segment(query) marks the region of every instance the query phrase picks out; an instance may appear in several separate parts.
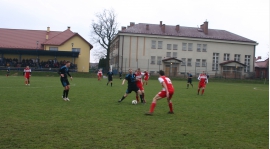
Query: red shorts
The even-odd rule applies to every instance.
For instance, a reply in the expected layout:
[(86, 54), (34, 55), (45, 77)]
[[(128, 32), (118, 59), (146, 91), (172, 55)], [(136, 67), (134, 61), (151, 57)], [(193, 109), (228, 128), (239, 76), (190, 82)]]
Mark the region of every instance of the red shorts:
[(26, 79), (30, 79), (30, 76), (25, 76)]
[(144, 80), (147, 81), (148, 81), (149, 77), (144, 77)]
[(144, 90), (142, 83), (138, 83), (140, 84), (136, 84), (139, 89), (140, 90), (142, 90), (140, 91)]
[(205, 88), (206, 87), (206, 83), (200, 83), (198, 87), (201, 88)]
[[(159, 92), (158, 95), (163, 98), (167, 97), (166, 96), (166, 91), (163, 90)], [(169, 91), (169, 98), (171, 99), (174, 93), (174, 91)]]

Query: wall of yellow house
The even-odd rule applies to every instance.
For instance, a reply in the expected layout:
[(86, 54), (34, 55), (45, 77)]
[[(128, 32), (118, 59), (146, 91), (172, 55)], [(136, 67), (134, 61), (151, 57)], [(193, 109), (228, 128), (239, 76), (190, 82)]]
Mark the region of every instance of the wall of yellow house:
[[(90, 47), (88, 43), (83, 40), (83, 39), (78, 36), (74, 36), (74, 37), (65, 42), (63, 45), (59, 46), (47, 45), (45, 46), (45, 50), (49, 50), (50, 47), (58, 47), (58, 51), (72, 51), (72, 42), (73, 44), (73, 48), (80, 48), (80, 53), (78, 58), (75, 58), (75, 64), (77, 64), (77, 71), (80, 72), (87, 72), (89, 71), (90, 53)], [(73, 62), (73, 58), (71, 57), (68, 59), (67, 58), (65, 59), (58, 57), (57, 58), (58, 61), (65, 60), (69, 60), (69, 61)]]

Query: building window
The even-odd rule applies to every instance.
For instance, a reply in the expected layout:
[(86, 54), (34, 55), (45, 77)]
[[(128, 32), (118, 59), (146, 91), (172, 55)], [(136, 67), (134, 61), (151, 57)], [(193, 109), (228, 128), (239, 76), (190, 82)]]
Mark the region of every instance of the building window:
[(152, 44), (151, 47), (152, 49), (156, 49), (156, 41), (152, 40)]
[(166, 57), (171, 57), (171, 52), (167, 52)]
[(202, 59), (202, 67), (206, 67), (206, 59)]
[(58, 47), (49, 47), (49, 50), (52, 51), (58, 51)]
[(178, 45), (177, 44), (173, 44), (173, 50), (178, 50)]
[(188, 59), (187, 62), (187, 66), (192, 66), (192, 65), (191, 62), (192, 64), (192, 59)]
[(200, 59), (196, 59), (196, 67), (200, 67)]
[(155, 64), (155, 61), (156, 57), (155, 56), (151, 56), (151, 64)]
[(218, 61), (219, 57), (219, 53), (213, 53), (213, 59), (212, 70), (218, 70), (218, 65), (219, 59)]
[(231, 54), (225, 53), (224, 56), (224, 61), (229, 61), (230, 57), (229, 59), (230, 55)]
[(72, 48), (72, 52), (79, 52), (80, 54), (80, 48)]
[(163, 57), (159, 56), (157, 58), (157, 65), (161, 65), (162, 58)]
[(188, 43), (188, 51), (192, 51), (193, 49), (193, 44), (192, 43)]
[(184, 66), (186, 65), (186, 58), (183, 58), (181, 59), (182, 61), (181, 65)]
[(177, 52), (173, 52), (173, 57), (176, 58), (177, 58)]
[(234, 57), (234, 61), (236, 61), (240, 62), (240, 54), (235, 54)]
[(182, 50), (185, 51), (186, 51), (186, 49), (187, 43), (182, 43)]
[(158, 41), (158, 49), (162, 49), (162, 44), (163, 42), (162, 41)]
[(203, 50), (201, 51), (206, 52), (207, 52), (207, 44), (203, 44)]
[(245, 55), (245, 63), (246, 67), (244, 69), (245, 72), (250, 72), (250, 57), (252, 56), (248, 55)]
[(167, 44), (167, 50), (171, 50), (171, 44)]
[(201, 44), (197, 44), (197, 52), (201, 52)]

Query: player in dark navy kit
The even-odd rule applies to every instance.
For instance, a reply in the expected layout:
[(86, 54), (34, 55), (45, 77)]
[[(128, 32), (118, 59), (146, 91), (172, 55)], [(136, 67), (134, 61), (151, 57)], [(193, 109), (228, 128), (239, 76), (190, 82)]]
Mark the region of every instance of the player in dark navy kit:
[(188, 76), (187, 85), (187, 90), (189, 87), (189, 83), (192, 87), (193, 89), (192, 78), (193, 76), (192, 75), (189, 71), (187, 74), (188, 75), (187, 78)]
[(128, 95), (130, 93), (133, 91), (139, 94), (141, 99), (142, 99), (142, 95), (140, 90), (139, 89), (136, 84), (136, 78), (135, 73), (134, 75), (132, 69), (129, 69), (129, 75), (128, 73), (122, 83), (123, 86), (126, 80), (127, 82), (128, 80), (128, 87), (125, 94), (124, 95), (118, 102), (120, 102), (124, 100)]
[(109, 83), (111, 83), (111, 87), (112, 87), (113, 75), (113, 71), (112, 73), (111, 68), (107, 74), (108, 80), (107, 85), (107, 87)]
[(68, 80), (67, 75), (69, 76), (71, 80), (73, 79), (71, 75), (69, 74), (69, 70), (68, 68), (70, 67), (70, 63), (68, 60), (65, 65), (61, 67), (59, 71), (61, 72), (59, 72), (60, 74), (60, 80), (64, 88), (63, 95), (62, 97), (64, 101), (70, 101), (68, 97), (69, 90), (70, 88), (70, 84)]

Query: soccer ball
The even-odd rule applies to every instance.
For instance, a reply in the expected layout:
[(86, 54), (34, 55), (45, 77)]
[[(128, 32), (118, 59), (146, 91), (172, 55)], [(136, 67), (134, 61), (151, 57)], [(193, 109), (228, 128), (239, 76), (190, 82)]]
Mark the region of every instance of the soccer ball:
[(137, 104), (137, 100), (132, 100), (132, 104), (135, 105)]

